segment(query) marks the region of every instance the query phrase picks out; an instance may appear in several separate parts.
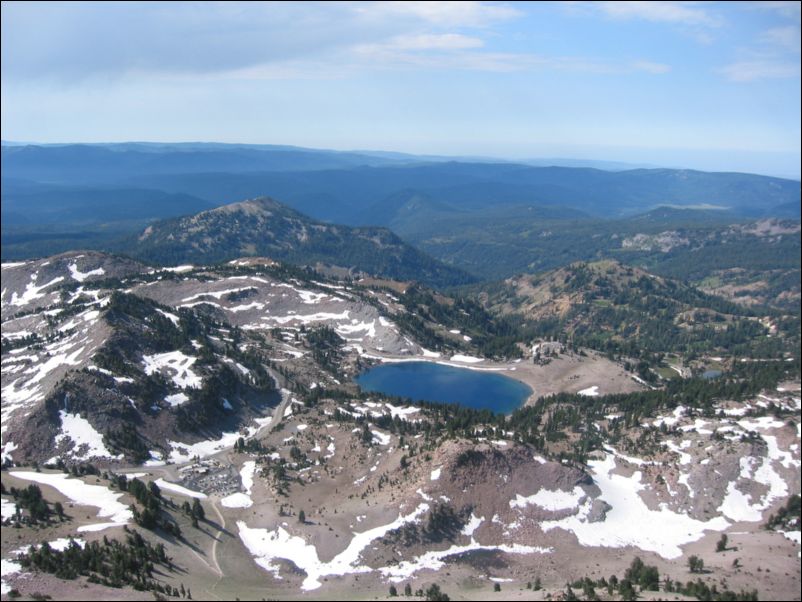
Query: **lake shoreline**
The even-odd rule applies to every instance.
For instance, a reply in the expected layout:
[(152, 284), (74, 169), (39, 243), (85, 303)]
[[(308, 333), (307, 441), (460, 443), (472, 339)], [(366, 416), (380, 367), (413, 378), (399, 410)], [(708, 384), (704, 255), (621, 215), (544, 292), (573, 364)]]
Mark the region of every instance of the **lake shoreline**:
[(522, 381), (497, 372), (470, 370), (462, 371), (463, 366), (447, 365), (441, 362), (423, 361), (414, 362), (390, 362), (373, 366), (356, 377), (354, 381), (363, 391), (374, 392), (408, 398), (412, 400), (439, 403), (456, 403), (464, 407), (489, 410), (509, 415), (515, 410), (524, 406), (533, 393), (531, 387)]
[[(583, 350), (584, 355), (577, 353), (564, 354), (543, 365), (536, 364), (529, 358), (500, 362), (484, 358), (471, 358), (470, 362), (457, 361), (433, 352), (425, 352), (420, 355), (391, 355), (372, 350), (368, 353), (362, 352), (359, 357), (376, 361), (375, 365), (399, 363), (424, 362), (481, 372), (502, 374), (528, 386), (532, 392), (520, 407), (532, 406), (540, 398), (564, 392), (574, 393), (596, 387), (599, 395), (636, 392), (646, 390), (645, 386), (635, 380), (632, 374), (625, 371), (623, 366), (592, 350)], [(459, 358), (468, 357), (457, 354)]]

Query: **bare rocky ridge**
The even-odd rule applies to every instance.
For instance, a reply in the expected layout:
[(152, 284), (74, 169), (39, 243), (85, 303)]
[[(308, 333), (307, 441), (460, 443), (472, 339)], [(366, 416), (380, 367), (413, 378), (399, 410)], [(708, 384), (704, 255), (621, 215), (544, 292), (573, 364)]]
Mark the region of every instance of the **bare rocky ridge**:
[[(307, 282), (267, 275), (258, 270), (275, 268), (276, 263), (266, 259), (239, 260), (217, 272), (187, 266), (157, 270), (133, 262), (96, 253), (72, 254), (4, 268), (3, 319), (3, 406), (4, 444), (9, 456), (44, 461), (60, 453), (80, 459), (122, 459), (102, 442), (105, 434), (135, 426), (138, 449), (121, 450), (130, 459), (147, 457), (148, 449), (155, 459), (181, 453), (182, 446), (212, 438), (217, 439), (248, 425), (279, 398), (269, 392), (277, 381), (272, 365), (311, 356), (296, 333), (325, 324), (339, 334), (348, 350), (376, 349), (395, 354), (416, 354), (421, 349), (372, 305), (345, 291), (341, 285)], [(333, 378), (311, 364), (308, 377), (311, 382)], [(188, 417), (200, 404), (205, 408), (203, 421)], [(14, 433), (38, 433), (20, 440)], [(35, 288), (46, 277), (48, 286)], [(241, 275), (238, 270), (249, 270), (257, 272)], [(207, 424), (210, 414), (218, 417)]]
[(299, 265), (313, 265), (318, 262), (397, 279), (413, 279), (435, 286), (462, 284), (472, 281), (472, 277), (458, 269), (447, 266), (408, 245), (389, 230), (375, 227), (353, 227), (323, 223), (312, 219), (270, 198), (261, 197), (226, 205), (190, 216), (154, 223), (124, 245), (121, 249), (141, 259), (172, 265), (183, 263), (211, 264), (249, 256), (265, 256)]
[(53, 304), (58, 301), (57, 288), (66, 285), (76, 285), (75, 290), (79, 289), (81, 284), (94, 282), (99, 280), (121, 278), (144, 272), (149, 269), (145, 265), (130, 259), (92, 251), (70, 252), (43, 259), (3, 264), (2, 275), (2, 291), (1, 296), (4, 322), (9, 317)]

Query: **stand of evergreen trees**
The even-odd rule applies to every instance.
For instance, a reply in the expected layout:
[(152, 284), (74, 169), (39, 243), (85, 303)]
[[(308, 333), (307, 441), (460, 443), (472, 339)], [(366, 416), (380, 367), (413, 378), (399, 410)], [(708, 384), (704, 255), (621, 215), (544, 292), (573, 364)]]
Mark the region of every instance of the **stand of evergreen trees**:
[(180, 595), (180, 590), (156, 581), (154, 575), (158, 564), (173, 573), (175, 567), (171, 558), (166, 555), (164, 546), (160, 542), (153, 547), (139, 532), (125, 528), (127, 533), (124, 542), (104, 537), (102, 542), (96, 541), (88, 543), (83, 547), (73, 541), (62, 551), (53, 549), (46, 542), (37, 547), (31, 546), (27, 552), (19, 555), (18, 561), (24, 569), (39, 571), (52, 574), (61, 579), (73, 580), (80, 576), (87, 577), (90, 582), (116, 588), (130, 586), (139, 591), (153, 591), (169, 595)]
[(580, 600), (578, 589), (585, 600), (600, 600), (599, 594), (596, 590), (605, 590), (607, 596), (619, 595), (622, 600), (635, 600), (640, 597), (640, 593), (645, 591), (677, 593), (704, 601), (758, 601), (758, 594), (756, 590), (734, 592), (730, 590), (719, 590), (716, 584), (709, 585), (700, 579), (683, 584), (666, 577), (662, 582), (657, 567), (645, 564), (640, 558), (635, 557), (621, 580), (615, 574), (609, 578), (593, 579), (585, 577), (568, 584), (563, 594), (563, 600)]

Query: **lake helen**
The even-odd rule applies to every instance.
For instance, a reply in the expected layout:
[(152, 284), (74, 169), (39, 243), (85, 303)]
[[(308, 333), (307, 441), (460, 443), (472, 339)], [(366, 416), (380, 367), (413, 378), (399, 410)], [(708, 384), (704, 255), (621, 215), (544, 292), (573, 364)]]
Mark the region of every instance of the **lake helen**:
[(428, 362), (403, 362), (376, 366), (359, 375), (355, 380), (363, 390), (410, 398), (410, 399), (444, 403), (455, 403), (475, 409), (488, 409), (495, 412), (508, 414), (522, 405), (532, 393), (529, 386), (511, 378), (496, 373), (449, 366)]

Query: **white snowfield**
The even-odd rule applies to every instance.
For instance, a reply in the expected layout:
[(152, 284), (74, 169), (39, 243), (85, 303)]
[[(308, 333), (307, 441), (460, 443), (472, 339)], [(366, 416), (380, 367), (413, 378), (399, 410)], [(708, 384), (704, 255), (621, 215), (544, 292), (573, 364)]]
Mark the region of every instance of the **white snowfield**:
[[(271, 421), (270, 417), (254, 419), (255, 425), (244, 428), (240, 431), (230, 432), (224, 432), (219, 439), (202, 441), (192, 444), (168, 440), (168, 445), (172, 448), (168, 458), (172, 462), (178, 464), (190, 461), (194, 457), (203, 458), (233, 447), (239, 437), (249, 438), (254, 436)], [(147, 462), (145, 466), (154, 466), (161, 465)], [(160, 458), (155, 458), (154, 462), (159, 462)]]
[[(5, 577), (15, 574), (22, 573), (22, 566), (20, 563), (10, 560), (2, 559), (0, 562), (0, 576)], [(4, 595), (8, 595), (12, 588), (4, 580), (0, 580), (0, 593)]]
[(252, 489), (254, 482), (254, 476), (256, 468), (256, 461), (245, 461), (240, 472), (241, 480), (244, 492), (238, 492), (222, 498), (221, 503), (224, 507), (233, 508), (247, 508), (253, 506), (253, 501), (251, 497)]
[(174, 325), (179, 326), (180, 320), (178, 316), (172, 313), (156, 308), (156, 311), (161, 314), (168, 318)]
[(101, 267), (84, 273), (79, 270), (76, 261), (67, 266), (73, 279), (79, 282), (82, 282), (91, 276), (100, 276), (105, 274), (105, 270)]
[(273, 562), (281, 558), (292, 562), (307, 575), (302, 584), (302, 589), (306, 591), (318, 589), (322, 585), (320, 579), (326, 576), (373, 572), (373, 568), (358, 564), (362, 551), (370, 544), (392, 530), (409, 523), (418, 522), (420, 516), (429, 509), (429, 504), (423, 503), (407, 516), (400, 515), (394, 522), (355, 534), (346, 549), (339, 553), (329, 562), (320, 561), (315, 546), (306, 542), (302, 537), (292, 535), (279, 525), (274, 530), (249, 528), (244, 521), (237, 521), (240, 539), (254, 557), (257, 564), (267, 570), (276, 573), (279, 569)]
[(175, 351), (150, 355), (143, 355), (142, 359), (144, 366), (144, 371), (148, 375), (165, 370), (171, 374), (173, 382), (180, 388), (200, 388), (202, 385), (202, 379), (190, 368), (198, 358), (189, 356), (178, 350)]
[(11, 473), (14, 477), (53, 487), (76, 504), (98, 507), (98, 518), (109, 518), (111, 521), (98, 524), (79, 527), (77, 532), (84, 532), (97, 531), (110, 527), (127, 525), (134, 517), (128, 506), (118, 500), (125, 494), (112, 491), (107, 487), (96, 485), (90, 485), (77, 478), (70, 478), (64, 473), (55, 473), (20, 471), (12, 471)]
[(230, 306), (224, 309), (229, 312), (238, 313), (236, 312), (246, 311), (254, 309), (264, 309), (265, 305), (262, 303), (254, 301), (254, 302), (249, 303), (236, 306)]
[(82, 312), (73, 319), (57, 328), (58, 332), (66, 332), (81, 326), (83, 322), (94, 322), (98, 318), (100, 314), (99, 310), (93, 309)]
[(296, 321), (306, 325), (315, 322), (345, 320), (349, 319), (350, 310), (346, 310), (340, 313), (321, 312), (303, 315), (273, 316), (264, 316), (263, 320), (275, 322), (279, 324), (285, 324)]
[(169, 395), (165, 397), (165, 401), (170, 404), (171, 407), (176, 407), (181, 405), (189, 401), (189, 397), (183, 392), (178, 393)]
[(692, 444), (692, 441), (687, 439), (682, 441), (679, 445), (672, 441), (666, 441), (666, 447), (679, 456), (679, 464), (684, 466), (686, 465), (690, 465), (692, 461), (692, 456), (688, 453), (681, 450), (689, 449)]
[(74, 324), (68, 332), (60, 332), (61, 336), (34, 353), (24, 348), (13, 350), (3, 358), (2, 369), (3, 376), (1, 417), (4, 433), (10, 418), (16, 413), (24, 411), (37, 403), (42, 401), (54, 382), (69, 370), (88, 365), (93, 354), (104, 341), (103, 328), (98, 328), (99, 314), (95, 309), (81, 313), (82, 319)]
[(80, 460), (88, 460), (92, 458), (108, 458), (118, 460), (125, 458), (123, 454), (113, 454), (108, 450), (103, 442), (103, 435), (96, 430), (86, 419), (77, 414), (71, 414), (62, 409), (59, 414), (61, 421), (60, 433), (54, 437), (54, 441), (57, 446), (70, 439), (74, 445), (69, 455)]
[(408, 417), (421, 411), (420, 409), (412, 406), (396, 406), (386, 402), (382, 403), (366, 401), (362, 406), (353, 402), (349, 404), (352, 412), (340, 408), (340, 410), (353, 415), (358, 414), (375, 417), (380, 417), (389, 413), (393, 418), (398, 417), (403, 420), (410, 421), (415, 421)]
[(607, 454), (604, 460), (594, 460), (587, 462), (594, 472), (594, 480), (602, 492), (600, 498), (612, 506), (604, 521), (591, 523), (587, 520), (593, 500), (586, 498), (576, 514), (562, 519), (542, 522), (540, 527), (545, 531), (560, 528), (573, 532), (582, 546), (619, 547), (633, 546), (646, 551), (652, 551), (668, 559), (679, 558), (682, 554), (681, 546), (701, 538), (707, 530), (722, 531), (731, 525), (724, 517), (717, 517), (707, 521), (700, 521), (683, 514), (674, 513), (663, 506), (660, 510), (650, 510), (638, 492), (644, 489), (641, 479), (641, 472), (637, 471), (630, 477), (612, 474), (617, 465), (615, 454)]
[(577, 507), (579, 506), (581, 500), (587, 495), (581, 487), (577, 486), (570, 492), (566, 492), (559, 490), (553, 490), (541, 489), (536, 494), (525, 497), (518, 494), (515, 499), (509, 502), (510, 508), (524, 508), (528, 505), (536, 505), (547, 510), (554, 511)]
[(450, 359), (453, 361), (464, 363), (479, 363), (484, 361), (484, 358), (482, 358), (460, 354), (453, 354)]
[(782, 532), (783, 536), (790, 540), (798, 545), (802, 544), (802, 531), (799, 530), (795, 531), (788, 531)]
[[(81, 538), (59, 538), (48, 542), (49, 548), (59, 551), (65, 551), (73, 542), (80, 547), (84, 548), (87, 542)], [(14, 550), (13, 554), (18, 554), (27, 553), (31, 547), (38, 549), (41, 544), (33, 544), (31, 545), (22, 547)]]
[[(328, 576), (373, 572), (373, 568), (358, 564), (362, 551), (374, 541), (382, 537), (388, 532), (405, 524), (419, 522), (420, 516), (429, 509), (429, 504), (423, 502), (410, 515), (401, 515), (393, 522), (364, 532), (356, 533), (346, 549), (328, 562), (320, 561), (315, 547), (299, 536), (293, 536), (280, 526), (274, 530), (249, 528), (245, 522), (237, 521), (240, 538), (254, 557), (258, 565), (280, 578), (280, 567), (273, 561), (282, 559), (291, 561), (307, 575), (301, 586), (306, 592), (321, 587), (321, 578)], [(496, 550), (513, 554), (551, 553), (553, 549), (516, 544), (482, 545), (475, 540), (474, 534), (484, 520), (473, 515), (461, 534), (472, 539), (467, 545), (453, 545), (449, 550), (428, 552), (411, 561), (405, 561), (393, 566), (376, 569), (390, 581), (399, 582), (424, 569), (438, 570), (445, 565), (443, 559), (451, 555), (476, 550)]]
[(208, 496), (204, 493), (193, 491), (177, 484), (166, 481), (161, 477), (154, 482), (162, 490), (168, 491), (189, 497), (200, 499), (206, 499)]
[[(376, 331), (375, 320), (371, 321), (360, 322), (356, 319), (352, 319), (350, 324), (340, 324), (335, 327), (336, 332), (348, 340), (361, 340), (365, 337), (376, 338)], [(355, 333), (364, 333), (357, 337), (349, 337)]]
[(56, 277), (47, 283), (40, 286), (35, 285), (38, 276), (38, 272), (31, 275), (31, 280), (26, 286), (26, 288), (22, 295), (18, 295), (17, 292), (13, 292), (11, 297), (10, 304), (14, 306), (22, 306), (26, 305), (32, 301), (39, 299), (45, 296), (44, 289), (48, 288), (64, 280), (63, 276)]
[(382, 432), (377, 430), (372, 430), (371, 433), (373, 436), (373, 440), (377, 442), (383, 446), (389, 445), (391, 441), (391, 435)]
[(589, 396), (599, 396), (599, 386), (595, 385), (588, 388), (578, 391), (578, 395)]
[(219, 300), (225, 295), (239, 292), (251, 289), (253, 287), (236, 287), (238, 288), (227, 289), (219, 291), (207, 291), (200, 293), (198, 293), (182, 299), (182, 303), (186, 303), (198, 299), (208, 297), (212, 297)]
[(545, 548), (518, 544), (484, 545), (477, 542), (474, 536), (475, 531), (480, 527), (485, 518), (472, 515), (471, 519), (461, 533), (471, 538), (470, 543), (465, 545), (453, 545), (446, 550), (438, 551), (429, 551), (411, 561), (404, 561), (392, 566), (385, 567), (378, 569), (389, 581), (397, 583), (408, 579), (420, 570), (440, 571), (445, 565), (443, 559), (449, 556), (477, 550), (496, 550), (512, 554), (545, 554), (553, 552), (553, 548)]
[(163, 458), (163, 454), (156, 450), (150, 450), (150, 459), (144, 462), (143, 465), (145, 467), (153, 467), (164, 466), (166, 463)]
[[(768, 487), (768, 491), (756, 499), (751, 499), (737, 488), (737, 481), (731, 481), (728, 486), (726, 495), (718, 511), (731, 520), (736, 521), (757, 522), (763, 520), (763, 513), (777, 500), (788, 496), (788, 488), (785, 481), (772, 465), (775, 461), (788, 468), (794, 467), (799, 470), (799, 461), (793, 459), (790, 453), (780, 450), (776, 442), (776, 437), (761, 434), (767, 443), (768, 453), (766, 458), (745, 457), (740, 459), (741, 479), (752, 480)], [(770, 424), (769, 428), (776, 426), (766, 422), (762, 424)]]
[(0, 517), (4, 521), (13, 517), (16, 513), (16, 504), (12, 501), (2, 498), (0, 501)]

